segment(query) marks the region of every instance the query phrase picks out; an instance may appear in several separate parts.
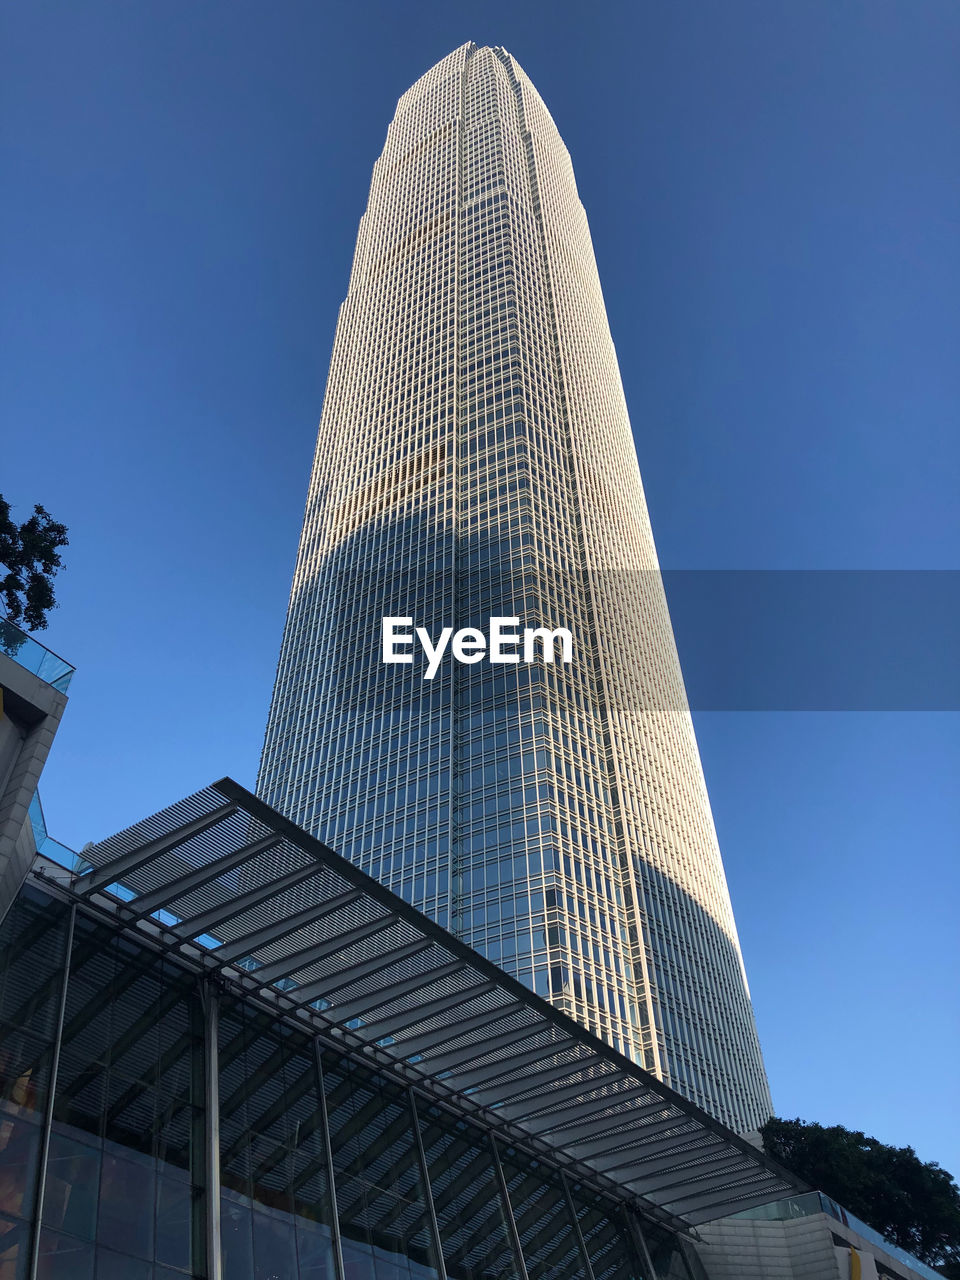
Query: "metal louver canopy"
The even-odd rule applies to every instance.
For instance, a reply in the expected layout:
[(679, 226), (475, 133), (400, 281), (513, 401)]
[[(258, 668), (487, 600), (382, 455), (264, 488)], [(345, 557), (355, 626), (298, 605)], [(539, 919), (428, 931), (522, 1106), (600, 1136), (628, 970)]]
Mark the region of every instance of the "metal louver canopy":
[(316, 1031), (428, 1085), (511, 1140), (530, 1143), (657, 1215), (691, 1226), (806, 1189), (766, 1156), (348, 862), (275, 812), (231, 779), (224, 779), (83, 852), (92, 869), (74, 878), (73, 892), (94, 904), (109, 903), (131, 927), (149, 930), (190, 963), (218, 972), (226, 983), (271, 997), (282, 1013), (311, 1023)]

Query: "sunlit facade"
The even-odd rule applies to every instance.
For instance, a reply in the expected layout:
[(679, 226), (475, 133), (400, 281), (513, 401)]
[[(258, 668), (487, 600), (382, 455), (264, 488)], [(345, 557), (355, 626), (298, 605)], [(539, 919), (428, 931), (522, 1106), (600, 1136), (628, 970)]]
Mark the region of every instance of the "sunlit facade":
[[(374, 171), (336, 336), (258, 786), (264, 799), (719, 1119), (739, 1131), (755, 1128), (770, 1114), (770, 1102), (737, 935), (660, 577), (633, 441), (588, 229), (566, 149), (541, 98), (508, 52), (469, 44), (447, 56), (402, 96)], [(490, 616), (515, 616), (522, 626), (569, 627), (577, 643), (572, 664), (443, 663), (431, 681), (418, 665), (383, 665), (379, 629), (384, 617), (407, 617), (434, 636), (444, 627), (485, 627)]]

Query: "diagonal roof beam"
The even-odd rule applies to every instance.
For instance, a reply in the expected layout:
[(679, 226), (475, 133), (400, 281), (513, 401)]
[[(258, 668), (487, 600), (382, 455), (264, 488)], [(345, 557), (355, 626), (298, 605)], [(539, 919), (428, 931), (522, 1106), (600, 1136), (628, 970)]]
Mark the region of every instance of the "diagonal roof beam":
[(632, 1179), (642, 1182), (645, 1195), (663, 1198), (664, 1193), (676, 1187), (690, 1187), (692, 1178), (699, 1180), (701, 1176), (723, 1173), (727, 1178), (746, 1168), (744, 1160), (738, 1160), (727, 1152), (695, 1165), (680, 1164), (672, 1169), (663, 1161), (661, 1171), (658, 1175), (649, 1174), (648, 1170), (641, 1170), (635, 1175), (630, 1175)]
[[(451, 1010), (455, 1010), (471, 1001), (496, 989), (494, 982), (484, 981), (452, 993), (447, 993), (421, 1005), (415, 1003), (412, 1007), (390, 1016), (375, 1019), (361, 1028), (373, 1041), (386, 1037), (411, 1026), (415, 1026)], [(459, 1033), (459, 1028), (462, 1024), (458, 1023), (456, 1028), (441, 1028), (435, 1034), (446, 1040)], [(389, 986), (384, 990), (389, 993)]]
[[(231, 895), (220, 905), (182, 919), (180, 924), (174, 927), (174, 931), (186, 937), (193, 937), (208, 932), (227, 920), (238, 917), (244, 912), (321, 873), (324, 869), (319, 863), (293, 870), (275, 880), (268, 880), (265, 884), (235, 895)], [(253, 855), (264, 850), (248, 845), (242, 852)], [(223, 859), (224, 867), (216, 873), (223, 874), (231, 868), (225, 864), (232, 861), (232, 854), (230, 859)], [(198, 886), (190, 885), (187, 892)], [(270, 847), (265, 840), (263, 848)], [(217, 864), (210, 864), (211, 869)]]
[[(426, 1065), (434, 1076), (453, 1070), (459, 1065), (476, 1062), (478, 1058), (518, 1043), (527, 1042), (537, 1029), (527, 1027), (500, 1034), (495, 1043), (481, 1041), (478, 1049), (478, 1042), (474, 1041), (447, 1052), (432, 1055)], [(459, 1091), (463, 1092), (463, 1085), (454, 1079), (449, 1082)], [(391, 1048), (406, 1050), (406, 1042), (401, 1042)], [(500, 1062), (490, 1063), (491, 1069), (499, 1069)], [(448, 1039), (454, 1039), (457, 1033), (453, 1032)]]
[[(570, 1076), (588, 1068), (591, 1060), (587, 1060), (586, 1068), (583, 1063), (572, 1064), (568, 1062), (543, 1068), (517, 1076), (514, 1086), (504, 1085), (477, 1088), (472, 1096), (476, 1098), (490, 1097), (494, 1100), (506, 1102)], [(582, 1082), (584, 1089), (603, 1086), (604, 1081), (602, 1077)], [(591, 1061), (595, 1064), (603, 1061), (598, 1057)], [(611, 1073), (611, 1079), (619, 1078)]]
[(467, 967), (462, 961), (454, 961), (448, 964), (423, 972), (405, 980), (395, 983), (388, 988), (382, 988), (333, 1006), (325, 1011), (327, 1016), (341, 1023), (349, 1021), (357, 1017), (364, 1017), (371, 1010), (382, 1007), (397, 999), (425, 989), (437, 982), (461, 972)]
[(356, 943), (381, 932), (397, 922), (397, 918), (393, 913), (389, 913), (324, 941), (290, 954), (250, 972), (263, 986), (269, 985), (277, 979), (288, 976), (321, 960), (344, 951)]
[(718, 1217), (731, 1215), (746, 1209), (770, 1203), (785, 1196), (782, 1183), (758, 1184), (758, 1189), (752, 1192), (741, 1194), (740, 1189), (725, 1191), (717, 1194), (716, 1198), (683, 1215), (693, 1226), (710, 1221)]
[[(546, 1060), (552, 1063), (557, 1056), (569, 1050), (576, 1043), (572, 1038), (557, 1045), (550, 1043), (519, 1052), (484, 1068), (456, 1073), (458, 1087), (465, 1089), (474, 1087), (490, 1085), (504, 1077), (511, 1077), (518, 1070), (526, 1066), (542, 1063)], [(566, 1063), (569, 1075), (579, 1069), (579, 1064), (575, 1061)]]
[[(562, 1144), (563, 1149), (580, 1152), (595, 1145), (600, 1151), (609, 1152), (618, 1139), (622, 1144), (627, 1141), (627, 1135), (617, 1135), (601, 1129), (597, 1120), (593, 1119), (583, 1124), (562, 1129), (555, 1136), (544, 1135), (546, 1140), (554, 1144)], [(643, 1144), (645, 1150), (648, 1139), (677, 1127), (680, 1122), (675, 1116), (662, 1120), (634, 1124), (629, 1136), (635, 1144)], [(628, 1112), (622, 1117), (610, 1117), (617, 1124), (637, 1120), (643, 1122), (646, 1116), (661, 1114), (663, 1107), (641, 1107)]]
[(576, 1105), (554, 1110), (548, 1105), (529, 1116), (524, 1115), (517, 1117), (528, 1131), (541, 1135), (561, 1130), (565, 1124), (586, 1119), (592, 1116), (601, 1116), (604, 1111), (627, 1101), (649, 1097), (649, 1089), (642, 1085), (633, 1089), (623, 1090), (613, 1098), (599, 1098), (588, 1101), (582, 1101)]
[[(283, 842), (282, 838), (272, 833), (260, 840), (242, 845), (239, 849), (203, 865), (192, 872), (164, 884), (157, 889), (139, 896), (130, 902), (129, 906), (138, 917), (146, 917), (198, 888), (229, 872), (258, 854)], [(321, 869), (318, 863), (313, 869), (315, 873)]]
[[(394, 965), (433, 949), (435, 944), (429, 940), (418, 940), (393, 949), (389, 952), (359, 961), (326, 977), (302, 985), (285, 993), (286, 997), (299, 1003), (308, 1004), (351, 986), (375, 974), (380, 974), (387, 965)], [(323, 1016), (336, 1020), (338, 1010), (334, 1007), (323, 1011)]]
[(691, 1140), (701, 1141), (710, 1131), (702, 1128), (657, 1142), (649, 1140), (678, 1127), (681, 1122), (674, 1117), (668, 1119), (632, 1127), (622, 1134), (598, 1133), (595, 1123), (591, 1134), (589, 1126), (582, 1126), (583, 1137), (579, 1136), (581, 1130), (573, 1130), (573, 1140), (568, 1137), (569, 1131), (562, 1131), (563, 1148), (577, 1153), (578, 1158), (588, 1158), (596, 1154), (609, 1153), (618, 1139), (622, 1144), (631, 1143), (646, 1157), (652, 1157), (663, 1151), (675, 1152), (683, 1149), (683, 1144)]
[(686, 1183), (686, 1194), (679, 1194), (674, 1197), (664, 1197), (662, 1203), (673, 1212), (684, 1216), (693, 1210), (718, 1203), (719, 1199), (715, 1193), (720, 1189), (724, 1193), (721, 1203), (725, 1205), (734, 1201), (741, 1185), (746, 1193), (759, 1188), (760, 1183), (767, 1183), (776, 1194), (771, 1194), (770, 1199), (776, 1199), (778, 1194), (782, 1194), (772, 1174), (764, 1170), (763, 1177), (744, 1178), (741, 1184), (731, 1184), (730, 1173), (724, 1173), (703, 1181), (694, 1183)]
[[(663, 1171), (706, 1169), (710, 1163), (719, 1159), (736, 1159), (742, 1166), (747, 1158), (743, 1154), (732, 1148), (718, 1135), (705, 1131), (698, 1146), (689, 1145), (672, 1150), (664, 1143), (650, 1144), (661, 1149), (659, 1155), (649, 1154), (643, 1144), (634, 1146), (634, 1157), (637, 1174), (645, 1179), (654, 1178)], [(610, 1152), (611, 1158), (616, 1158), (617, 1152)], [(596, 1167), (601, 1168), (601, 1161), (597, 1161)]]
[(317, 922), (362, 899), (362, 894), (356, 890), (348, 890), (319, 904), (315, 903), (291, 915), (282, 917), (259, 929), (230, 941), (211, 951), (211, 955), (222, 965), (251, 954), (255, 950), (269, 945), (281, 938), (291, 936), (304, 925)]
[(239, 804), (231, 801), (167, 834), (114, 859), (100, 867), (78, 878), (74, 891), (83, 896), (88, 896), (170, 851), (186, 843), (195, 836), (201, 834), (239, 811)]
[[(574, 1100), (578, 1105), (572, 1112), (571, 1118), (582, 1117), (587, 1113), (582, 1109), (597, 1104), (609, 1109), (637, 1093), (636, 1087), (613, 1089), (617, 1085), (631, 1084), (629, 1080), (615, 1074), (608, 1080), (575, 1081), (568, 1085), (550, 1091), (546, 1094), (537, 1096), (525, 1102), (521, 1101), (510, 1104), (503, 1109), (530, 1119), (546, 1111), (557, 1111), (560, 1104)], [(603, 1087), (611, 1091), (599, 1097), (589, 1097)], [(664, 1109), (664, 1104), (658, 1101), (650, 1104), (660, 1110)], [(646, 1096), (651, 1092), (647, 1089)]]
[[(490, 1010), (485, 1010), (467, 1019), (459, 1020), (452, 1026), (443, 1027), (398, 1041), (395, 1046), (407, 1056), (428, 1051), (434, 1047), (440, 1048), (475, 1031), (487, 1028), (517, 1013), (517, 1004), (512, 1003)], [(472, 1043), (450, 1051), (459, 1054), (468, 1051), (477, 1056), (476, 1043)], [(497, 1046), (497, 1037), (490, 1041), (485, 1036), (481, 1041), (487, 1052), (493, 1052)], [(524, 1032), (529, 1036), (529, 1028), (522, 1028)], [(431, 1058), (431, 1067), (436, 1070), (436, 1066)], [(503, 1034), (510, 1035), (510, 1031)]]

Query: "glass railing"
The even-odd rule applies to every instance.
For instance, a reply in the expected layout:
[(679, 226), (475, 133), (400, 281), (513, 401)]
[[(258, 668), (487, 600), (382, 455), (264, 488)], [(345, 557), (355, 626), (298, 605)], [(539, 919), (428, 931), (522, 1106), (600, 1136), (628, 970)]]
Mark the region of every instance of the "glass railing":
[(810, 1191), (746, 1210), (730, 1216), (739, 1219), (781, 1221), (823, 1213), (840, 1222), (918, 1274), (932, 1280), (942, 1280), (942, 1275), (903, 1249), (885, 1239), (881, 1234), (846, 1210), (822, 1191)]
[(37, 853), (47, 860), (53, 862), (71, 872), (76, 873), (85, 869), (87, 865), (82, 857), (74, 851), (48, 835), (39, 792), (35, 792), (29, 808), (29, 814)]
[(919, 1260), (906, 1250), (888, 1241), (877, 1231), (853, 1215), (842, 1209), (843, 1216), (842, 1221), (865, 1239), (876, 1245), (890, 1255), (929, 1280), (943, 1280), (942, 1274)]
[(0, 618), (0, 653), (4, 653), (23, 667), (61, 692), (66, 692), (74, 673), (75, 668), (7, 619)]
[[(38, 791), (34, 795), (29, 808), (29, 813), (37, 854), (49, 863), (53, 863), (74, 875), (82, 875), (92, 870), (92, 865), (84, 856), (51, 837), (47, 830), (41, 799)], [(105, 891), (125, 902), (134, 901), (138, 894), (120, 881), (104, 886)], [(168, 910), (161, 909), (152, 913), (150, 918), (171, 927), (181, 923), (181, 918)], [(223, 946), (223, 940), (208, 933), (203, 933), (191, 939), (197, 944), (209, 950)], [(253, 970), (261, 964), (251, 957), (237, 962), (239, 967)], [(283, 990), (282, 981), (274, 985)], [(0, 1280), (4, 1275), (0, 1268)]]

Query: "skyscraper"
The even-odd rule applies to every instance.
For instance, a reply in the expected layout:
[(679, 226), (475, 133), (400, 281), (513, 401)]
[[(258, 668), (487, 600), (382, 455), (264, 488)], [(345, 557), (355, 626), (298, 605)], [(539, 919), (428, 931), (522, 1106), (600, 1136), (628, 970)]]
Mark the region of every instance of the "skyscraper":
[[(258, 786), (262, 797), (727, 1124), (744, 1131), (763, 1122), (771, 1105), (737, 935), (663, 591), (624, 397), (588, 228), (566, 149), (538, 93), (507, 51), (467, 44), (441, 61), (401, 97), (373, 176), (337, 330)], [(491, 662), (476, 641), (427, 670), (417, 639), (394, 650), (410, 661), (384, 662), (384, 618), (397, 633), (436, 640), (443, 628), (489, 630), (491, 618), (515, 618), (514, 628), (569, 629), (573, 660), (505, 646), (506, 661)]]

